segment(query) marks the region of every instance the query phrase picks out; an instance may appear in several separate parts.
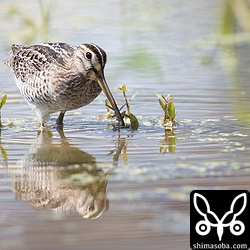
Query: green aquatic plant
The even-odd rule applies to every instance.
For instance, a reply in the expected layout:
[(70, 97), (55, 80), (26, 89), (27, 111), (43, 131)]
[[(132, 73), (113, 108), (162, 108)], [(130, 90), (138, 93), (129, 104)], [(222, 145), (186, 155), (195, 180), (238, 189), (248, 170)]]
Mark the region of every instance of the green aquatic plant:
[(126, 85), (123, 85), (118, 88), (122, 91), (124, 97), (125, 103), (126, 104), (122, 106), (126, 106), (126, 110), (121, 113), (122, 116), (124, 120), (125, 124), (126, 125), (132, 129), (130, 130), (137, 130), (139, 126), (139, 124), (138, 120), (135, 115), (131, 113), (130, 108), (129, 102), (127, 97), (126, 94)]
[(172, 153), (175, 151), (176, 145), (176, 137), (174, 133), (174, 129), (177, 123), (175, 122), (175, 118), (177, 113), (175, 109), (175, 105), (172, 102), (174, 98), (169, 95), (166, 97), (158, 93), (156, 95), (158, 98), (159, 103), (161, 107), (164, 112), (163, 125), (164, 125), (165, 133), (164, 137), (162, 141), (162, 144), (160, 148), (160, 152), (161, 154), (168, 153), (166, 152)]
[(175, 98), (171, 97), (171, 99), (169, 94), (167, 97), (165, 97), (157, 92), (156, 95), (158, 98), (159, 103), (161, 107), (164, 112), (164, 117), (163, 122), (165, 130), (166, 131), (170, 131), (170, 132), (174, 130), (174, 127), (176, 124), (175, 120), (174, 120), (176, 116), (175, 106), (172, 101)]
[[(136, 116), (132, 113), (131, 114), (129, 102), (126, 93), (126, 85), (121, 85), (118, 89), (122, 91), (124, 97), (125, 103), (120, 109), (120, 110), (124, 108), (126, 105), (126, 110), (122, 112), (121, 111), (122, 118), (123, 116), (124, 122), (126, 127), (131, 129), (133, 131), (138, 130), (139, 124), (139, 122)], [(107, 107), (108, 117), (113, 117), (114, 115), (110, 110), (110, 109), (114, 110), (113, 109), (107, 100), (105, 102), (106, 109)], [(134, 95), (131, 99), (133, 99)]]
[(6, 102), (7, 98), (7, 97), (6, 93), (1, 99), (0, 104), (0, 127), (2, 127), (1, 110), (2, 108)]

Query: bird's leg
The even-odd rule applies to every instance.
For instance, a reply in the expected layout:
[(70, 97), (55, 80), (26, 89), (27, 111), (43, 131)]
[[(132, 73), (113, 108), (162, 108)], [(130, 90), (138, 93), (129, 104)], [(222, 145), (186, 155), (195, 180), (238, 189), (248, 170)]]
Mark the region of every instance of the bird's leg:
[(62, 126), (63, 124), (63, 119), (66, 112), (67, 111), (61, 111), (58, 117), (56, 123), (58, 124), (56, 125)]

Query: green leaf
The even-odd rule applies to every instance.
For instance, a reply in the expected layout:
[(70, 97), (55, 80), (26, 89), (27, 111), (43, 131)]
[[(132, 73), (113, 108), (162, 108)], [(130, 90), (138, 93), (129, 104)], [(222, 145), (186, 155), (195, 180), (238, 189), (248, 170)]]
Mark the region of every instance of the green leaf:
[(158, 93), (156, 93), (156, 97), (157, 95), (158, 99), (162, 101), (162, 103), (165, 103), (166, 105), (167, 101), (166, 98), (162, 95)]
[(173, 121), (173, 120), (175, 116), (175, 107), (173, 103), (171, 102), (169, 102), (168, 107), (168, 114), (171, 120)]
[(163, 111), (165, 112), (166, 108), (166, 107), (159, 98), (158, 100), (160, 105)]
[(170, 101), (174, 100), (175, 97), (170, 97), (172, 98), (168, 98), (168, 102), (172, 102)]
[(156, 95), (158, 98), (159, 103), (161, 107), (164, 112), (166, 111), (166, 107), (167, 101), (165, 98), (165, 97), (158, 93), (156, 93)]
[(0, 110), (6, 102), (7, 98), (7, 97), (6, 93), (1, 100), (0, 105)]
[(139, 124), (138, 119), (135, 117), (137, 116), (135, 116), (131, 113), (129, 117), (130, 118), (131, 126), (130, 124), (131, 130), (136, 131), (134, 130), (138, 130)]

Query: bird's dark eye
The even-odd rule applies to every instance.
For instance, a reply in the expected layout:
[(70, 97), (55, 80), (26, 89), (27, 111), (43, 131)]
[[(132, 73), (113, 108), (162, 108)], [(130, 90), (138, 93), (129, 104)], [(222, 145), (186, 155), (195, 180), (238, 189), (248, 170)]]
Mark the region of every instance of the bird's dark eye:
[(89, 52), (86, 53), (86, 58), (90, 60), (92, 58), (92, 54)]

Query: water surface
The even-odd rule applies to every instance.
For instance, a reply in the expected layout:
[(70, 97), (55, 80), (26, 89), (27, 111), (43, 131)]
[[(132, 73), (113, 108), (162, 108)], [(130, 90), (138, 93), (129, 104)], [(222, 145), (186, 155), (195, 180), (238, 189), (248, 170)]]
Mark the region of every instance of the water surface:
[[(106, 67), (106, 78), (119, 105), (124, 104), (122, 93), (117, 89), (119, 85), (126, 84), (128, 97), (138, 93), (131, 102), (132, 112), (138, 117), (140, 124), (138, 131), (125, 130), (115, 131), (109, 121), (103, 117), (106, 111), (103, 94), (87, 107), (66, 113), (63, 135), (55, 129), (56, 114), (51, 117), (47, 132), (39, 135), (37, 119), (23, 100), (14, 82), (12, 74), (6, 66), (0, 65), (1, 90), (8, 94), (8, 100), (2, 111), (4, 126), (1, 131), (0, 186), (0, 249), (169, 249), (189, 249), (189, 194), (194, 189), (249, 189), (250, 175), (249, 160), (250, 128), (243, 109), (239, 108), (242, 101), (250, 102), (246, 97), (249, 91), (247, 63), (236, 80), (222, 65), (220, 49), (214, 46), (198, 46), (197, 42), (207, 40), (217, 32), (220, 8), (218, 1), (152, 1), (131, 3), (107, 0), (97, 3), (77, 0), (63, 3), (54, 3), (52, 15), (49, 24), (48, 40), (53, 41), (62, 41), (75, 44), (91, 41), (103, 47), (108, 52), (108, 63)], [(39, 4), (23, 0), (17, 2), (1, 1), (1, 33), (0, 44), (1, 60), (6, 59), (11, 43), (29, 42), (29, 28), (25, 23), (24, 17), (31, 17), (39, 26)], [(176, 119), (179, 124), (174, 139), (165, 136), (162, 124), (163, 114), (156, 97), (155, 92), (175, 97), (174, 102), (178, 112)], [(36, 35), (31, 42), (41, 42), (42, 38)], [(241, 54), (249, 52), (246, 47), (240, 46)], [(12, 16), (7, 13), (13, 7), (17, 9)], [(213, 59), (207, 64), (201, 63), (205, 58)]]

